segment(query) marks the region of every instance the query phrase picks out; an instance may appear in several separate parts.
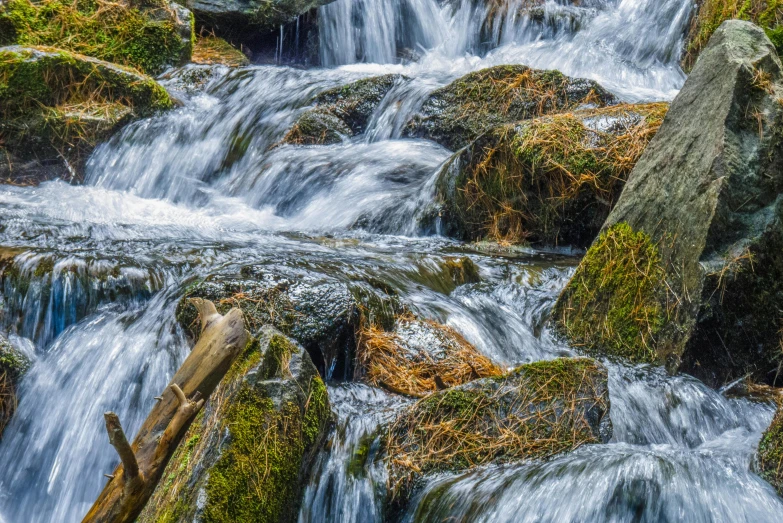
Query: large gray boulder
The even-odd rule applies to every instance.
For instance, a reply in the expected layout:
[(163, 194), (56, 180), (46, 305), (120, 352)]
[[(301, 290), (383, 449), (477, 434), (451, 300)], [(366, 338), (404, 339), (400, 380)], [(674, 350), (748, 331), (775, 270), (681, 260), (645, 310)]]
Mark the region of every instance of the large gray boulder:
[(313, 459), (324, 442), (331, 423), (331, 414), (326, 387), (304, 349), (275, 329), (265, 326), (231, 368), (198, 414), (168, 465), (156, 489), (139, 518), (139, 522), (183, 522), (200, 521), (223, 522), (250, 521), (286, 523), (296, 521), (302, 493)]
[(560, 333), (587, 351), (664, 364), (671, 370), (684, 370), (715, 386), (750, 372), (755, 379), (772, 383), (778, 377), (783, 299), (783, 137), (780, 131), (783, 117), (783, 72), (775, 48), (760, 28), (743, 21), (727, 21), (717, 30), (667, 114), (663, 125), (636, 165), (599, 238), (595, 241), (556, 304), (554, 315)]

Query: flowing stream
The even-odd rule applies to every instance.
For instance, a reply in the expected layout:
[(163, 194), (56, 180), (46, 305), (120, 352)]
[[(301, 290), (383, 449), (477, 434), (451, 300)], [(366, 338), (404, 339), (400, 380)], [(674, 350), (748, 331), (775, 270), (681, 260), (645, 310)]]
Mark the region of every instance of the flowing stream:
[[(620, 0), (548, 1), (524, 15), (523, 0), (504, 2), (460, 0), (338, 0), (319, 9), (322, 68), (304, 70), (287, 67), (208, 68), (209, 82), (200, 90), (183, 90), (181, 81), (195, 66), (167, 75), (163, 83), (183, 100), (183, 107), (129, 126), (92, 154), (84, 186), (72, 186), (55, 180), (35, 188), (0, 187), (0, 253), (13, 255), (19, 273), (0, 288), (1, 328), (35, 358), (19, 388), (20, 406), (0, 442), (0, 523), (80, 522), (118, 460), (105, 435), (102, 412), (117, 411), (128, 433), (137, 431), (154, 400), (188, 353), (187, 339), (173, 318), (175, 306), (188, 284), (209, 274), (254, 263), (275, 271), (312, 271), (350, 282), (376, 278), (393, 287), (416, 313), (454, 327), (484, 353), (506, 366), (574, 353), (549, 335), (545, 317), (579, 259), (570, 253), (521, 249), (495, 254), (437, 236), (420, 236), (416, 216), (431, 200), (435, 173), (452, 152), (429, 141), (400, 139), (402, 125), (431, 91), (470, 71), (498, 64), (519, 63), (595, 79), (625, 100), (670, 100), (686, 79), (677, 62), (692, 8), (690, 0)], [(411, 503), (406, 521), (780, 521), (783, 502), (751, 469), (754, 450), (774, 411), (771, 406), (727, 397), (686, 376), (667, 377), (660, 369), (609, 364), (613, 441), (591, 446), (547, 462), (487, 467), (463, 475), (434, 477)], [(379, 430), (408, 400), (357, 383), (330, 383), (329, 392), (338, 421), (328, 450), (318, 455), (299, 521), (382, 522), (385, 469), (376, 459)], [(275, 146), (315, 93), (358, 79), (384, 73), (402, 73), (409, 79), (396, 85), (380, 104), (365, 134), (339, 145), (316, 147)], [(468, 256), (481, 268), (481, 282), (452, 288), (436, 277), (438, 264), (453, 255)]]

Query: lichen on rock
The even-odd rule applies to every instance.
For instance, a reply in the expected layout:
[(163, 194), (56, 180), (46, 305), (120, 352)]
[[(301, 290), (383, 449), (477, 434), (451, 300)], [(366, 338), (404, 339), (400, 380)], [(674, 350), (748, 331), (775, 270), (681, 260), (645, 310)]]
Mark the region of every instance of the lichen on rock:
[(465, 240), (490, 240), (511, 243), (526, 242), (549, 245), (587, 246), (594, 238), (619, 195), (630, 171), (662, 123), (668, 104), (621, 105), (548, 116), (493, 128), (453, 156), (442, 169), (436, 184), (442, 230), (448, 235)]
[(502, 65), (474, 72), (464, 76), (430, 94), (419, 111), (406, 125), (404, 132), (406, 136), (430, 139), (454, 151), (466, 145), (488, 130), (499, 125), (527, 119), (547, 114), (572, 110), (584, 105), (603, 106), (613, 102), (615, 98), (594, 81), (567, 77), (558, 71), (535, 70), (522, 65)]
[(115, 2), (104, 0), (76, 0), (72, 2), (61, 0), (8, 0), (0, 9), (0, 45), (49, 46), (135, 68), (147, 74), (158, 74), (167, 66), (183, 64), (190, 59), (193, 41), (193, 16), (187, 9), (167, 0), (122, 0)]
[(363, 133), (373, 113), (386, 95), (397, 82), (402, 81), (403, 77), (398, 74), (389, 74), (380, 76), (361, 79), (346, 85), (325, 91), (313, 99), (314, 107), (304, 112), (281, 142), (299, 145), (326, 145), (339, 143), (345, 139)]
[(584, 358), (561, 358), (523, 365), (503, 376), (482, 379), (432, 394), (401, 413), (389, 428), (386, 444), (386, 459), (390, 467), (391, 503), (398, 508), (406, 503), (410, 494), (424, 475), (437, 472), (460, 472), (483, 464), (547, 458), (585, 444), (606, 442), (611, 436), (606, 368), (596, 361)]
[(19, 184), (32, 183), (58, 176), (66, 179), (79, 181), (87, 157), (97, 143), (107, 138), (119, 127), (136, 117), (145, 116), (173, 106), (173, 102), (164, 89), (152, 79), (131, 69), (92, 58), (53, 48), (12, 46), (0, 48), (0, 156), (6, 156), (0, 163), (0, 180)]
[[(304, 349), (272, 327), (266, 326), (233, 365), (190, 428), (168, 465), (156, 490), (139, 518), (139, 522), (171, 523), (197, 520), (214, 523), (269, 522), (292, 522), (296, 520), (302, 492), (311, 464), (332, 422), (327, 390)], [(280, 356), (287, 362), (280, 366)]]

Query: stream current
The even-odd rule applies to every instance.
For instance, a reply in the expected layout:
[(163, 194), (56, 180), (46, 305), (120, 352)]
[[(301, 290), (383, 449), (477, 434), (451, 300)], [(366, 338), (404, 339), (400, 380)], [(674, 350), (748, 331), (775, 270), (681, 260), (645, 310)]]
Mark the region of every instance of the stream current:
[[(429, 141), (400, 139), (402, 126), (430, 92), (471, 71), (498, 64), (517, 63), (594, 79), (626, 101), (671, 100), (686, 79), (677, 62), (693, 5), (688, 0), (587, 0), (578, 3), (547, 1), (534, 17), (519, 15), (520, 0), (510, 0), (499, 10), (471, 0), (338, 0), (319, 11), (322, 68), (304, 70), (283, 66), (257, 66), (234, 70), (212, 67), (207, 85), (195, 92), (177, 92), (184, 106), (159, 116), (133, 123), (93, 153), (83, 186), (53, 181), (34, 188), (0, 187), (0, 254), (13, 256), (26, 285), (7, 283), (0, 291), (3, 329), (35, 362), (18, 389), (20, 404), (0, 443), (0, 523), (80, 522), (118, 460), (106, 439), (102, 412), (115, 410), (132, 435), (190, 348), (174, 317), (174, 307), (188, 285), (211, 273), (253, 264), (281, 271), (313, 271), (351, 282), (376, 277), (392, 287), (417, 314), (453, 326), (480, 350), (505, 366), (574, 354), (547, 331), (546, 316), (579, 259), (571, 252), (521, 249), (495, 254), (437, 236), (420, 236), (416, 216), (432, 200), (434, 176), (451, 152)], [(687, 376), (668, 376), (660, 369), (609, 363), (613, 441), (585, 447), (547, 462), (491, 466), (464, 474), (433, 477), (410, 505), (406, 521), (525, 521), (548, 522), (623, 521), (780, 522), (783, 502), (751, 469), (755, 448), (774, 411), (771, 406), (728, 397)], [(300, 522), (381, 522), (384, 467), (372, 459), (379, 442), (370, 445), (370, 457), (357, 467), (352, 457), (408, 400), (360, 384), (334, 382), (328, 385), (337, 422), (329, 450), (318, 455), (299, 518)], [(316, 93), (360, 78), (392, 72), (410, 78), (392, 89), (376, 111), (366, 133), (340, 145), (314, 147), (273, 147)], [(427, 277), (445, 256), (469, 256), (481, 269), (481, 282), (450, 289)], [(168, 74), (162, 83), (175, 93), (191, 67)]]

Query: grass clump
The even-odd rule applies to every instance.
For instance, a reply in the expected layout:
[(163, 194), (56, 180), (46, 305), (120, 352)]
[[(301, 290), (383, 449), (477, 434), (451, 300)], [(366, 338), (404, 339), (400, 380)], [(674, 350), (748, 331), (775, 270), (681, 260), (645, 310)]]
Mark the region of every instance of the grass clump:
[(444, 169), (438, 183), (438, 193), (445, 206), (446, 226), (452, 234), (467, 240), (487, 239), (507, 243), (531, 242), (550, 244), (568, 243), (583, 246), (592, 241), (618, 197), (630, 172), (663, 121), (668, 105), (662, 104), (626, 105), (539, 118), (525, 122), (497, 127), (483, 136), (455, 157)]
[(762, 28), (770, 39), (780, 55), (783, 50), (783, 3), (778, 0), (703, 0), (700, 4), (697, 14), (693, 17), (682, 62), (684, 69), (689, 70), (693, 67), (699, 54), (706, 46), (711, 36), (724, 21), (731, 19), (738, 19), (752, 22)]
[(122, 0), (118, 1), (100, 0), (43, 0), (36, 2), (29, 0), (9, 0), (0, 10), (0, 45), (50, 46), (136, 68), (146, 74), (159, 74), (166, 66), (183, 63), (190, 58), (192, 47), (192, 14), (188, 20), (180, 20), (180, 14), (188, 11), (177, 10), (165, 0)]
[(484, 464), (544, 458), (604, 439), (598, 426), (608, 411), (607, 372), (601, 365), (591, 359), (577, 358), (538, 362), (521, 366), (507, 375), (479, 380), (430, 395), (402, 413), (390, 427), (386, 445), (387, 460), (390, 465), (391, 496), (405, 498), (420, 476), (432, 472), (459, 471)]
[(207, 65), (225, 65), (231, 67), (237, 67), (249, 65), (249, 60), (246, 55), (225, 40), (219, 37), (212, 35), (207, 35), (196, 39), (191, 60), (193, 63)]
[(423, 105), (419, 113), (407, 124), (405, 132), (409, 136), (432, 139), (452, 150), (461, 148), (490, 128), (503, 124), (532, 118), (546, 114), (571, 110), (586, 104), (602, 106), (612, 102), (615, 98), (593, 81), (570, 78), (557, 71), (534, 70), (524, 66), (504, 65), (473, 72), (432, 93)]
[(760, 476), (767, 481), (775, 488), (779, 495), (783, 496), (783, 405), (779, 404), (776, 414), (771, 424), (763, 435), (758, 447), (758, 463)]
[(414, 319), (409, 313), (398, 318), (394, 331), (389, 332), (372, 325), (366, 325), (358, 334), (357, 358), (364, 374), (364, 380), (371, 385), (381, 387), (396, 393), (417, 397), (421, 397), (432, 391), (465, 383), (477, 379), (502, 374), (501, 369), (469, 343), (458, 333), (449, 327), (431, 321)]
[(560, 331), (575, 345), (590, 353), (601, 353), (623, 357), (636, 362), (656, 362), (658, 358), (656, 351), (656, 339), (669, 320), (671, 310), (665, 272), (657, 246), (645, 232), (633, 230), (627, 223), (618, 223), (602, 233), (586, 254), (558, 301), (554, 315)]

